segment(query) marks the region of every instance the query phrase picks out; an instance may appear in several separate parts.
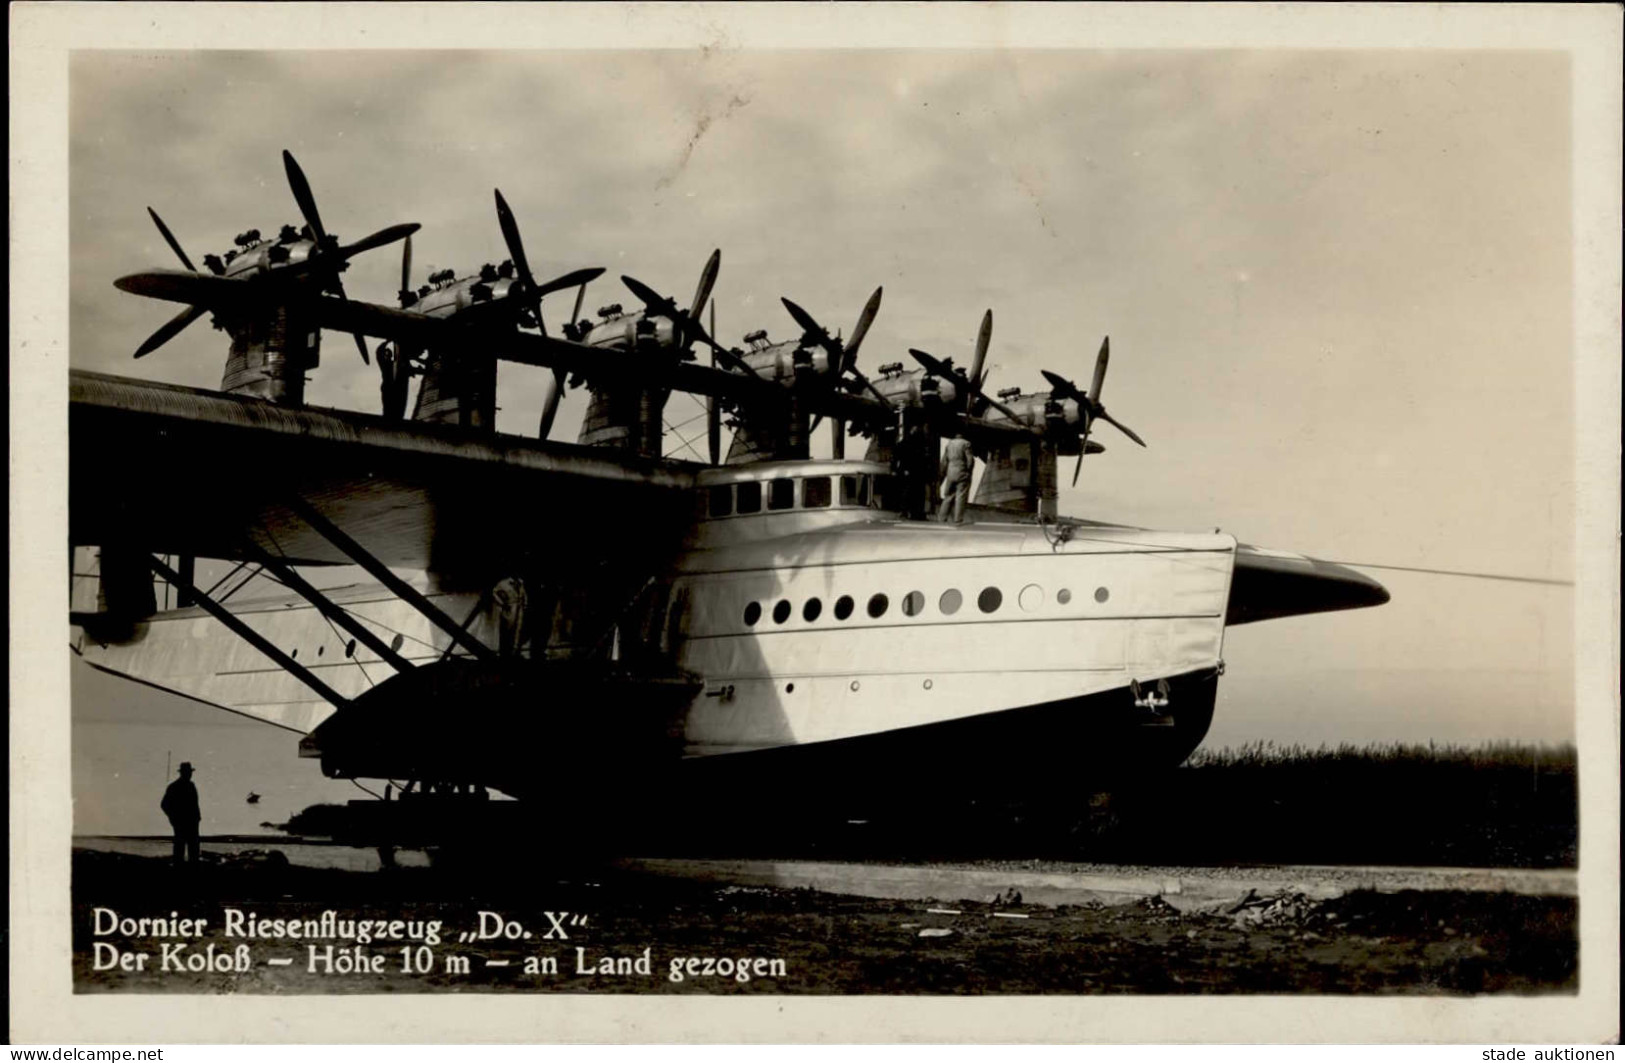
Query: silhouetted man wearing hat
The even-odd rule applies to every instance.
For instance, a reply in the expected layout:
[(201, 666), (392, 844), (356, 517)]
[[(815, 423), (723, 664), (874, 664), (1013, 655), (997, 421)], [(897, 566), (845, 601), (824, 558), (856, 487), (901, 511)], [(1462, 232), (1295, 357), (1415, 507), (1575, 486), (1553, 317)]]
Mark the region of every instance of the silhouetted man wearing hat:
[(179, 778), (170, 783), (161, 802), (161, 808), (170, 821), (174, 834), (173, 860), (177, 864), (199, 862), (199, 833), (200, 811), (197, 790), (191, 779), (193, 768), (190, 762), (182, 762), (178, 768)]

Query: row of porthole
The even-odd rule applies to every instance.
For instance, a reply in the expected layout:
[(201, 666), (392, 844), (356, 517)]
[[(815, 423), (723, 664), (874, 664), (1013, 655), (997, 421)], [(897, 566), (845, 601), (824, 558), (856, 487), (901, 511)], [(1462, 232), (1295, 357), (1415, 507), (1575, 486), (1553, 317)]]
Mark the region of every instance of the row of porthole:
[[(1003, 605), (1003, 593), (999, 588), (990, 586), (983, 589), (977, 597), (977, 606), (983, 614), (993, 614)], [(938, 608), (943, 615), (954, 615), (962, 608), (964, 600), (960, 590), (950, 588), (942, 593), (938, 600)], [(905, 616), (914, 617), (924, 613), (926, 600), (922, 591), (914, 590), (905, 595), (899, 605)], [(1029, 584), (1021, 593), (1018, 600), (1024, 611), (1033, 611), (1042, 604), (1043, 592), (1036, 584)], [(886, 615), (891, 601), (885, 593), (875, 593), (868, 600), (866, 611), (869, 617), (878, 619)], [(836, 620), (845, 621), (851, 617), (857, 604), (851, 595), (843, 595), (836, 600), (832, 611)], [(803, 620), (810, 623), (818, 620), (824, 611), (821, 599), (812, 596), (803, 604), (801, 612)], [(773, 607), (771, 615), (773, 622), (782, 625), (790, 619), (794, 607), (788, 599), (781, 599)], [(762, 619), (764, 608), (761, 602), (751, 601), (744, 607), (743, 620), (746, 626), (754, 626)], [(1070, 589), (1062, 588), (1055, 593), (1058, 604), (1068, 604), (1072, 597)], [(1103, 586), (1096, 589), (1094, 599), (1102, 604), (1109, 599), (1109, 590)]]
[[(399, 652), (404, 642), (404, 636), (397, 633), (391, 641), (390, 646), (393, 651)], [(345, 658), (353, 658), (357, 645), (356, 640), (352, 639), (345, 645), (344, 654)], [(323, 656), (326, 645), (318, 646), (317, 657)], [(290, 657), (295, 660), (298, 656), (298, 647), (291, 650)]]

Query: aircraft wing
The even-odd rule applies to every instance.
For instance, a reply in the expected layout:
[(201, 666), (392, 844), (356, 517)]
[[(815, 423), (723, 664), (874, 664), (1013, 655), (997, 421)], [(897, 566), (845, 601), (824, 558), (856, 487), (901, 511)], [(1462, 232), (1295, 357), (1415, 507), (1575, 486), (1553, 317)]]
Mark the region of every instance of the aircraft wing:
[(691, 509), (696, 465), (606, 453), (602, 449), (467, 432), (452, 426), (417, 424), (346, 411), (284, 408), (263, 401), (74, 370), (70, 374), (70, 532), (73, 543), (211, 558), (240, 559), (257, 548), (297, 564), (350, 563), (345, 555), (296, 514), (301, 503), (314, 509), (387, 566), (482, 578), (526, 557), (530, 564), (581, 575), (597, 564), (653, 560), (660, 550), (676, 549)]
[[(644, 386), (719, 397), (767, 406), (787, 402), (788, 390), (760, 377), (692, 362), (639, 359), (620, 351), (506, 328), (488, 328), (375, 304), (323, 295), (308, 297), (306, 303), (316, 323), (323, 329), (377, 337), (423, 349), (453, 350), (474, 345), (491, 351), (502, 359), (563, 371), (595, 383), (613, 384), (634, 378)], [(275, 294), (266, 288), (276, 282), (267, 279), (247, 280), (176, 270), (153, 270), (118, 278), (115, 286), (134, 294), (226, 312), (246, 308)], [(888, 406), (866, 397), (836, 392), (813, 399), (808, 412), (884, 425), (896, 416)]]

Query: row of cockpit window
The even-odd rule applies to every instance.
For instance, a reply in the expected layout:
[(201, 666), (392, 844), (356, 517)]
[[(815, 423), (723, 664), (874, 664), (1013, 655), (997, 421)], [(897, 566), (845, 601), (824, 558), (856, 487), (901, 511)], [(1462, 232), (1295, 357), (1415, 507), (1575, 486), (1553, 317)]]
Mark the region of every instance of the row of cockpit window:
[[(976, 596), (976, 606), (982, 614), (994, 614), (1004, 603), (1004, 593), (997, 587), (987, 586)], [(900, 599), (899, 608), (905, 617), (919, 617), (927, 608), (926, 595), (921, 591), (913, 589)], [(943, 616), (951, 616), (959, 612), (964, 605), (964, 595), (957, 589), (951, 588), (942, 592), (937, 601), (937, 609)], [(874, 620), (884, 617), (892, 605), (887, 594), (877, 592), (870, 596), (865, 607), (866, 614)], [(836, 621), (845, 621), (851, 618), (856, 608), (856, 600), (848, 594), (835, 599), (831, 612)], [(823, 613), (823, 601), (816, 596), (803, 602), (800, 612), (802, 620), (809, 623), (818, 621)], [(1019, 599), (1022, 609), (1030, 612), (1042, 604), (1042, 591), (1034, 584), (1023, 589)], [(772, 606), (771, 619), (776, 624), (785, 624), (796, 610), (788, 599), (781, 599)], [(764, 613), (764, 603), (752, 601), (743, 608), (744, 625), (753, 627), (761, 621)], [(1066, 605), (1073, 599), (1070, 589), (1063, 588), (1056, 591), (1055, 597), (1057, 604)], [(1110, 595), (1102, 586), (1095, 593), (1096, 601), (1104, 603)]]
[(826, 509), (832, 506), (889, 508), (888, 501), (894, 490), (894, 478), (890, 475), (849, 474), (837, 476), (782, 477), (766, 481), (751, 481), (710, 486), (705, 495), (706, 516), (712, 518), (754, 514), (765, 511), (785, 511), (797, 509)]

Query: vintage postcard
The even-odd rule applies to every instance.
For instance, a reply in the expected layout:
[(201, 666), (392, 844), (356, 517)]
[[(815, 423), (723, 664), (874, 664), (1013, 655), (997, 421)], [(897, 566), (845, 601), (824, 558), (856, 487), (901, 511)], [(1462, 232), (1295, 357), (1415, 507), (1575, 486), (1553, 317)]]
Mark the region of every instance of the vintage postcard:
[(12, 1039), (19, 1041), (1608, 1041), (1618, 1034), (1619, 9), (1572, 6), (748, 5), (63, 5), (12, 7)]

